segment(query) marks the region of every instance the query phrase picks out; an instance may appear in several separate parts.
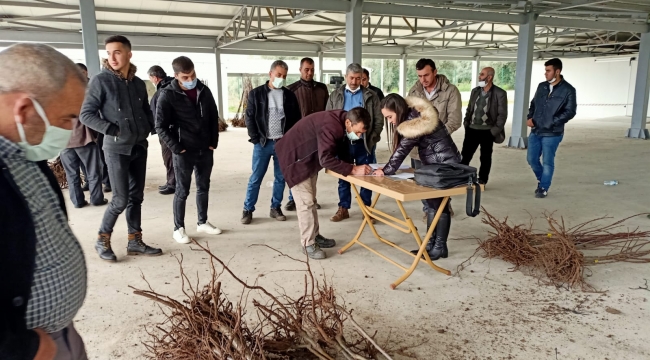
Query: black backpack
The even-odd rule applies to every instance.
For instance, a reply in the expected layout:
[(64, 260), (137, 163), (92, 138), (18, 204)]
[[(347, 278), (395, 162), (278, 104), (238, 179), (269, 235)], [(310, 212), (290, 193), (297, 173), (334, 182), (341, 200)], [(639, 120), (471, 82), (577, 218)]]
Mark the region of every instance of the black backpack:
[[(414, 179), (417, 184), (423, 186), (442, 190), (457, 187), (463, 185), (467, 185), (467, 189), (466, 212), (469, 217), (476, 217), (480, 212), (480, 207), (481, 189), (478, 182), (477, 169), (473, 167), (461, 164), (437, 164), (424, 165), (415, 171)], [(472, 199), (474, 198), (474, 207), (472, 210)], [(476, 189), (476, 196), (474, 197), (474, 189)]]

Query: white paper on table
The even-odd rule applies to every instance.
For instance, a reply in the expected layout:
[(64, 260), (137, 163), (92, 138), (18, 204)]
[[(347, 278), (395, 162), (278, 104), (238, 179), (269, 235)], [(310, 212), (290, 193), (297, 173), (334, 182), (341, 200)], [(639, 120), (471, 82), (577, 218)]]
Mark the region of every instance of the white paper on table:
[(403, 180), (415, 178), (413, 173), (401, 173), (399, 174), (398, 174), (387, 176), (393, 179), (398, 179)]
[[(370, 167), (375, 170), (380, 168), (382, 169), (386, 166), (385, 162), (384, 164), (369, 164)], [(401, 164), (398, 170), (403, 170), (410, 169), (410, 166), (407, 164)]]

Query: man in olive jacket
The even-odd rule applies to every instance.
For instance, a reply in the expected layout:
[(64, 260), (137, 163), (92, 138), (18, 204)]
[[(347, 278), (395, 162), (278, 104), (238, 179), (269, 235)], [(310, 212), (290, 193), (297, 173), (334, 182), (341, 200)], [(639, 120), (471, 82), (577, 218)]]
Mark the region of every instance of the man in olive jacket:
[(114, 226), (120, 214), (126, 210), (126, 217), (128, 228), (128, 238), (127, 255), (162, 255), (162, 250), (147, 246), (142, 240), (141, 217), (141, 205), (143, 201), (146, 175), (148, 137), (154, 127), (153, 116), (149, 105), (145, 82), (135, 76), (136, 68), (130, 61), (132, 55), (130, 42), (126, 37), (118, 35), (109, 37), (104, 41), (109, 59), (103, 60), (103, 70), (90, 80), (84, 102), (81, 109), (80, 120), (86, 126), (106, 136), (103, 146), (113, 192), (113, 197), (104, 215), (95, 248), (101, 259), (108, 261), (116, 261), (116, 257), (111, 247), (111, 238)]
[[(375, 148), (380, 139), (384, 124), (384, 118), (381, 112), (380, 101), (376, 93), (362, 86), (363, 69), (359, 64), (353, 63), (348, 66), (346, 72), (346, 85), (332, 92), (327, 105), (326, 110), (342, 110), (349, 111), (356, 107), (363, 107), (370, 113), (371, 121), (366, 133), (358, 139), (350, 139), (350, 155), (356, 165), (376, 163)], [(351, 206), (351, 187), (347, 181), (339, 180), (338, 188), (339, 196), (338, 212), (329, 219), (335, 223), (349, 218), (349, 210)], [(363, 201), (366, 205), (370, 205), (372, 194), (370, 190), (362, 188), (360, 194)]]
[(489, 66), (480, 71), (478, 86), (472, 90), (464, 121), (465, 135), (462, 151), (462, 164), (469, 165), (476, 150), (480, 145), (480, 167), (478, 175), (480, 183), (487, 184), (491, 167), (493, 147), (494, 143), (501, 144), (505, 139), (505, 132), (504, 128), (508, 115), (506, 91), (493, 84), (495, 70)]

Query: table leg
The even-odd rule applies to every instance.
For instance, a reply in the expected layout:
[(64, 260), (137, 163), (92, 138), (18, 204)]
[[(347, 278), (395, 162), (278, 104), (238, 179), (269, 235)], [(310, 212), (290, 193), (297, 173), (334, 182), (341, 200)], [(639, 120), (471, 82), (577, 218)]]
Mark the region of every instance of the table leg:
[(425, 238), (421, 241), (420, 241), (418, 232), (414, 227), (412, 220), (408, 216), (405, 211), (402, 204), (398, 200), (398, 205), (410, 226), (419, 245), (419, 250), (410, 268), (398, 280), (391, 284), (391, 288), (394, 289), (411, 275), (417, 266), (423, 254), (427, 263), (433, 268), (438, 271), (451, 276), (451, 271), (436, 266), (431, 260), (426, 251), (426, 246), (433, 233), (434, 230), (440, 218), (449, 199), (449, 197), (444, 197), (431, 225), (427, 231)]
[[(342, 254), (346, 251), (356, 243), (357, 243), (366, 226), (369, 225), (375, 236), (379, 236), (378, 235), (370, 219), (369, 211), (365, 208), (367, 207), (362, 200), (359, 192), (355, 184), (351, 184), (351, 188), (356, 196), (357, 201), (360, 208), (364, 217), (364, 220), (361, 225), (358, 231), (353, 240), (348, 243), (342, 248), (337, 253)], [(380, 194), (376, 194), (376, 195), (372, 203), (369, 207), (374, 208), (378, 201)]]

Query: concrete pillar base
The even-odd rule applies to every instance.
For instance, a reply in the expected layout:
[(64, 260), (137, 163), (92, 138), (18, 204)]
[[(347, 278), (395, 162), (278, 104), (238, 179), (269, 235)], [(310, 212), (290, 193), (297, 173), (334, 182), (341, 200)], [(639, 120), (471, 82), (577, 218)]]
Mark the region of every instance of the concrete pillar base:
[(511, 136), (509, 139), (507, 147), (511, 148), (526, 149), (527, 147), (528, 139), (527, 137), (517, 136)]
[(637, 139), (641, 139), (646, 140), (650, 139), (650, 134), (648, 130), (649, 129), (631, 128), (630, 128), (627, 133), (626, 137), (628, 138)]

